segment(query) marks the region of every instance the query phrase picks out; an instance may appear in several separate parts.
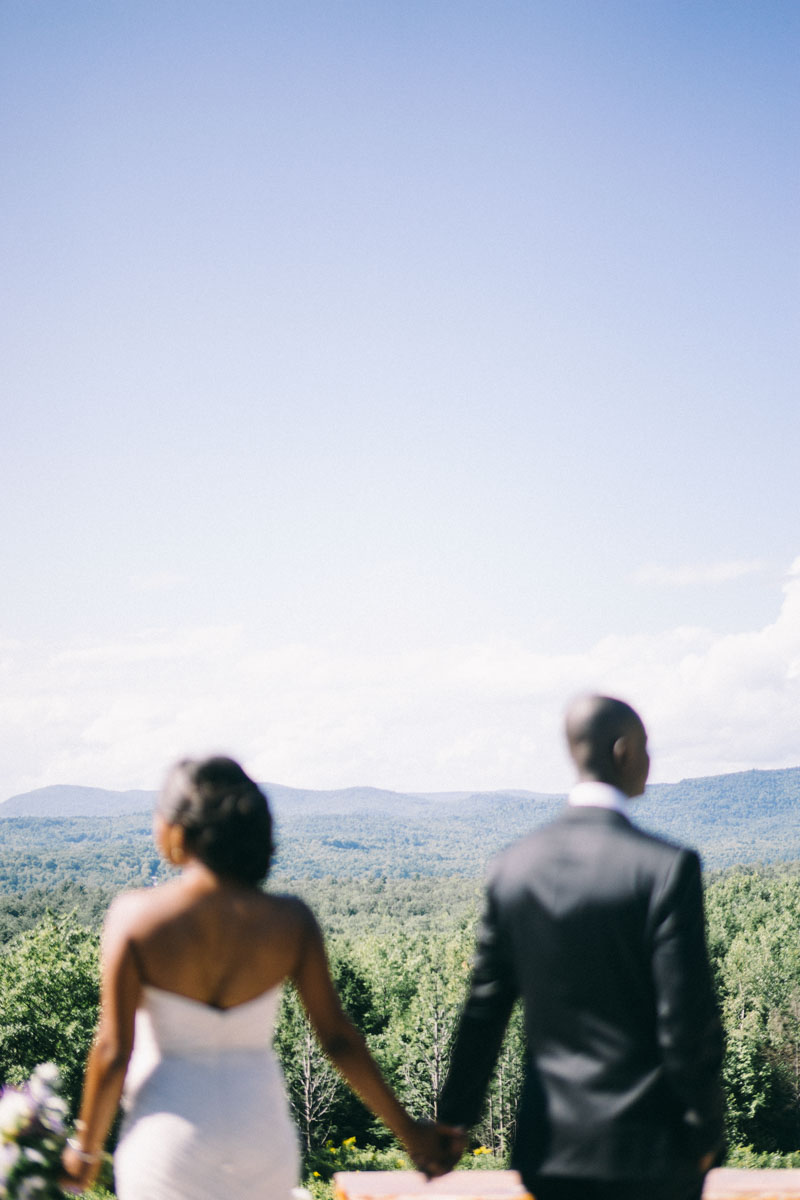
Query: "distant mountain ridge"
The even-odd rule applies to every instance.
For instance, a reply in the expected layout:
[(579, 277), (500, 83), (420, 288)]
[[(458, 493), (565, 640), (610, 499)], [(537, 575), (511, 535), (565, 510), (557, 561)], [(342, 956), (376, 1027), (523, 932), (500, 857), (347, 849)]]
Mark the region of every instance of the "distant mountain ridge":
[[(506, 791), (400, 792), (364, 786), (327, 790), (304, 789), (265, 783), (276, 817), (279, 850), (277, 866), (288, 874), (325, 875), (482, 873), (486, 860), (500, 848), (556, 815), (565, 796), (512, 789)], [(707, 867), (722, 867), (737, 863), (800, 860), (800, 766), (777, 770), (755, 770), (649, 786), (645, 796), (632, 804), (632, 818), (643, 827), (699, 850)], [(157, 793), (143, 790), (117, 791), (73, 785), (50, 786), (13, 797), (0, 806), (0, 846), (49, 843), (57, 847), (86, 839), (94, 845), (134, 828), (145, 847), (150, 846), (150, 816)], [(75, 830), (61, 829), (72, 821)]]
[[(409, 808), (427, 809), (431, 803), (442, 805), (481, 801), (494, 797), (510, 800), (551, 802), (565, 799), (565, 793), (548, 793), (517, 789), (404, 792), (367, 786), (353, 786), (337, 789), (305, 789), (263, 781), (258, 785), (265, 790), (276, 809), (289, 806), (309, 812), (376, 811), (397, 806), (398, 801)], [(121, 791), (90, 786), (61, 784), (47, 786), (15, 795), (0, 804), (0, 818), (16, 816), (39, 817), (110, 816), (151, 811), (158, 793), (153, 790), (136, 789)], [(676, 783), (649, 784), (644, 799), (635, 803), (648, 806), (651, 799), (661, 801), (678, 793), (694, 799), (712, 794), (727, 808), (734, 807), (747, 795), (757, 808), (765, 799), (783, 805), (800, 800), (800, 766), (782, 769), (756, 769), (720, 775), (688, 778)]]
[(51, 785), (10, 797), (7, 801), (0, 803), (0, 818), (17, 817), (55, 817), (128, 815), (152, 810), (157, 792), (141, 790), (117, 791), (81, 785)]
[[(290, 810), (297, 814), (346, 814), (356, 812), (376, 812), (397, 811), (398, 803), (405, 813), (430, 811), (431, 804), (460, 804), (479, 797), (483, 799), (494, 795), (514, 799), (559, 799), (555, 796), (525, 791), (473, 792), (467, 791), (412, 793), (362, 786), (325, 790), (303, 789), (270, 783), (261, 783), (276, 813)], [(86, 816), (101, 816), (108, 817), (152, 812), (157, 796), (157, 791), (138, 790), (120, 791), (77, 785), (51, 785), (13, 796), (0, 804), (0, 819), (12, 817), (43, 818), (68, 818)]]

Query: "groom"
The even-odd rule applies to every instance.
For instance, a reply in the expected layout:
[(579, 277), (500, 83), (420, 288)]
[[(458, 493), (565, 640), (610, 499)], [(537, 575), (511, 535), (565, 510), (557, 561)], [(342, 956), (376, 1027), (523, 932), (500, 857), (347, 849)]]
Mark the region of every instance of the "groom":
[[(439, 1120), (468, 1128), (477, 1120), (513, 1003), (522, 997), (528, 1046), (525, 1083), (518, 1116), (513, 1162), (536, 1200), (689, 1200), (700, 1195), (703, 1179), (722, 1144), (721, 1031), (706, 952), (699, 859), (695, 853), (637, 829), (629, 820), (629, 800), (644, 792), (649, 766), (644, 725), (632, 707), (619, 700), (593, 694), (573, 702), (566, 719), (567, 743), (579, 777), (563, 815), (501, 853), (491, 869), (470, 991), (457, 1030), (451, 1064), (439, 1105)], [(449, 1166), (464, 1146), (452, 1138)]]

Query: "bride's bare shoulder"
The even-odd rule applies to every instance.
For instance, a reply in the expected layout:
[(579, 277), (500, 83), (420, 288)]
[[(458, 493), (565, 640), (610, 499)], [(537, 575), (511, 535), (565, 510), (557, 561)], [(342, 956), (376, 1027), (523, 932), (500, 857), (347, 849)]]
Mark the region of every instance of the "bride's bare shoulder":
[(317, 924), (316, 919), (312, 911), (305, 901), (294, 895), (267, 892), (262, 894), (265, 909), (285, 923), (296, 929), (304, 929)]
[(306, 903), (298, 896), (288, 893), (279, 893), (269, 891), (261, 893), (262, 901), (271, 909), (277, 913), (290, 918), (300, 918), (311, 911)]
[(137, 931), (168, 914), (178, 898), (177, 889), (172, 881), (155, 888), (143, 888), (122, 892), (113, 900), (107, 912), (104, 924), (105, 935)]

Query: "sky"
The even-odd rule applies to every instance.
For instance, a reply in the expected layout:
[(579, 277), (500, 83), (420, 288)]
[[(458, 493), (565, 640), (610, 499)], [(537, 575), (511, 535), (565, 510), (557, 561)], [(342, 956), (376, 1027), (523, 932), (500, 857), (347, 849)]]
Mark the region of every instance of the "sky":
[(565, 704), (586, 689), (625, 696), (649, 726), (655, 781), (800, 763), (800, 445), (799, 362), (800, 6), (793, 0), (388, 0), (35, 0), (0, 4), (0, 357), (3, 586), (0, 590), (0, 798), (53, 783), (155, 788), (175, 757), (221, 750), (236, 755), (257, 778), (300, 787), (565, 790), (572, 778), (560, 731)]

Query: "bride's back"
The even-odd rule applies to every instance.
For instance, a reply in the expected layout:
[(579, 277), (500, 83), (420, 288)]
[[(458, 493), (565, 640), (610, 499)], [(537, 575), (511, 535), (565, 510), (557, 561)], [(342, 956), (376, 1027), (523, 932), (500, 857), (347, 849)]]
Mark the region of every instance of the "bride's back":
[(187, 864), (180, 879), (158, 888), (129, 893), (117, 900), (115, 917), (127, 926), (126, 932), (142, 982), (224, 1010), (250, 1000), (280, 983), (294, 970), (302, 949), (308, 913), (303, 903), (291, 897), (267, 895), (254, 888), (235, 885), (221, 879), (195, 859)]

